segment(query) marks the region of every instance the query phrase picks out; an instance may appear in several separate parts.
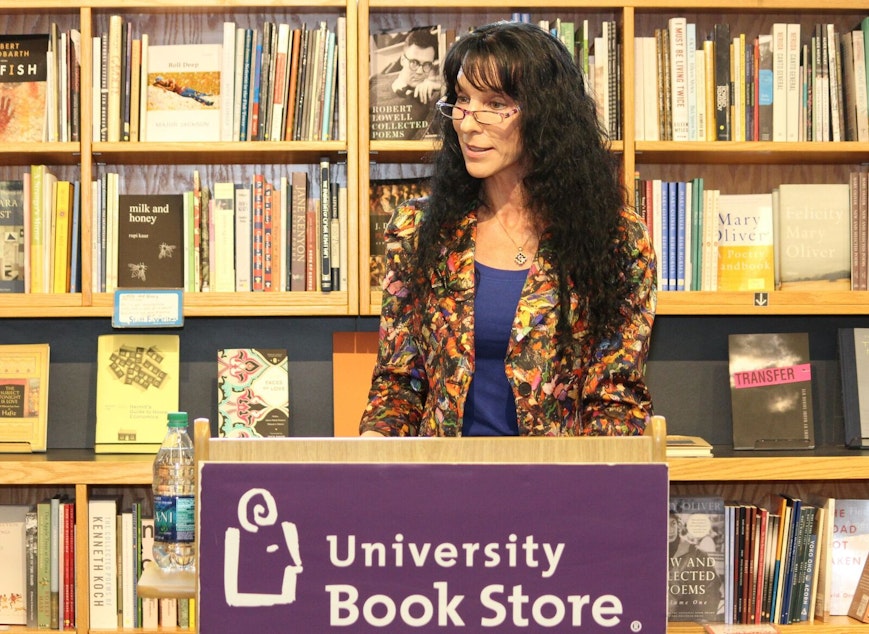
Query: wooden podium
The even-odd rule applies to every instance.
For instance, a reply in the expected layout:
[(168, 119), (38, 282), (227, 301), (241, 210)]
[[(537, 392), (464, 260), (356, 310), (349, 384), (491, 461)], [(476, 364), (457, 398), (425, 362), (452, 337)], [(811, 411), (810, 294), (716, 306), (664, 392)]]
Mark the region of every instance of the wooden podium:
[[(347, 631), (425, 632), (450, 630), (514, 632), (552, 631), (611, 631), (617, 622), (637, 632), (666, 631), (668, 476), (665, 455), (666, 423), (657, 416), (642, 437), (542, 438), (293, 438), (250, 441), (211, 438), (207, 420), (194, 424), (199, 473), (197, 509), (198, 573), (193, 585), (180, 592), (197, 597), (197, 623), (201, 632), (273, 631), (278, 623), (288, 631), (324, 631), (338, 626)], [(161, 580), (143, 575), (139, 593), (151, 595)]]

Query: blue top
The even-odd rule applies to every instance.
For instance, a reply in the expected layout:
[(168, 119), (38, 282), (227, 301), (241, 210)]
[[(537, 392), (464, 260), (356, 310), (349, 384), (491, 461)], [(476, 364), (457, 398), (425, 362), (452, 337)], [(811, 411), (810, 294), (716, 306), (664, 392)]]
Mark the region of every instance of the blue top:
[(504, 270), (492, 268), (476, 262), (475, 327), (475, 369), (465, 404), (462, 431), (462, 436), (491, 436), (518, 435), (517, 415), (514, 395), (505, 375), (505, 362), (512, 326), (521, 292), (528, 275), (528, 270)]

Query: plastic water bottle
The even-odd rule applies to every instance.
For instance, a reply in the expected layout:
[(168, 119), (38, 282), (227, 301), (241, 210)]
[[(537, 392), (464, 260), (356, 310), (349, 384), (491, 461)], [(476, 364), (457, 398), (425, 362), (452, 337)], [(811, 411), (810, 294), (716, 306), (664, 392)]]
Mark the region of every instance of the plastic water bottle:
[(166, 435), (154, 461), (153, 478), (155, 540), (153, 547), (154, 562), (163, 570), (195, 570), (195, 464), (192, 440), (188, 434), (188, 416), (186, 412), (173, 412), (168, 414), (168, 426)]

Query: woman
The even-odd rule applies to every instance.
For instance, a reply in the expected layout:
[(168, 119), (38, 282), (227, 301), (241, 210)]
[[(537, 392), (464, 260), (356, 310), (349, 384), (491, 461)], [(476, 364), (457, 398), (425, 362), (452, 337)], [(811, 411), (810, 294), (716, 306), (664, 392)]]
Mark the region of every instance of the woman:
[(502, 22), (482, 27), (455, 42), (444, 61), (445, 96), (440, 103), (442, 148), (436, 154), (430, 197), (400, 204), (386, 230), (387, 260), (378, 356), (367, 406), (360, 425), (361, 435), (612, 435), (641, 433), (652, 406), (643, 375), (655, 310), (655, 258), (644, 223), (626, 207), (615, 158), (611, 155), (581, 74), (563, 44), (536, 25)]

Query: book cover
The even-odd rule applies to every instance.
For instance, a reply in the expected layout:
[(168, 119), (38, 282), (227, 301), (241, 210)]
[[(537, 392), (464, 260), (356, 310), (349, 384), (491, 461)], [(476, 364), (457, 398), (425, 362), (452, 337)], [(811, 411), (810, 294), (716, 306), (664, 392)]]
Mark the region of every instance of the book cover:
[(770, 291), (774, 289), (774, 226), (772, 194), (719, 194), (718, 199), (718, 267), (717, 288), (723, 291)]
[(146, 141), (219, 141), (221, 136), (220, 94), (221, 58), (221, 44), (178, 44), (174, 45), (149, 45), (148, 66)]
[(46, 116), (49, 34), (5, 34), (0, 34), (0, 143), (26, 143), (46, 141)]
[(289, 389), (287, 349), (228, 348), (218, 350), (218, 394), (219, 436), (231, 438), (264, 437), (280, 437), (289, 435)]
[(384, 237), (384, 230), (394, 211), (399, 204), (410, 199), (428, 195), (430, 190), (427, 178), (404, 178), (400, 179), (370, 179), (369, 184), (369, 275), (371, 290), (380, 290), (382, 278), (386, 271), (385, 256), (386, 249)]
[(666, 454), (668, 458), (691, 457), (712, 457), (713, 446), (703, 438), (699, 436), (672, 434), (668, 434), (666, 438)]
[(156, 453), (165, 434), (167, 412), (178, 411), (180, 361), (178, 335), (127, 334), (100, 335), (98, 340), (95, 449), (97, 453)]
[(713, 496), (670, 496), (669, 511), (668, 621), (724, 621), (724, 502), (722, 498)]
[[(153, 517), (141, 517), (141, 538), (140, 542), (141, 550), (141, 565), (143, 570), (149, 563), (153, 565), (154, 523)], [(153, 597), (145, 597), (141, 599), (142, 609), (141, 621), (140, 625), (144, 628), (157, 628), (159, 624), (159, 606), (158, 599)]]
[(806, 449), (814, 447), (814, 433), (811, 368), (809, 358), (808, 333), (760, 333), (756, 334), (731, 334), (728, 339), (729, 347), (729, 365), (734, 449)]
[(22, 293), (25, 289), (25, 277), (26, 273), (25, 254), (25, 222), (24, 189), (23, 180), (2, 180), (0, 184), (0, 230), (2, 230), (2, 245), (0, 245), (0, 293), (9, 292)]
[(0, 568), (3, 572), (0, 576), (0, 624), (9, 625), (25, 625), (27, 621), (27, 559), (26, 536), (26, 517), (30, 509), (27, 505), (1, 504), (0, 509)]
[(435, 104), (445, 90), (439, 71), (439, 63), (443, 56), (440, 50), (438, 26), (421, 26), (409, 30), (375, 33), (370, 36), (370, 69), (369, 80), (370, 102), (370, 139), (375, 140), (407, 140), (422, 139), (432, 134), (430, 128), (435, 112)]
[(183, 245), (184, 241), (184, 194), (141, 195), (123, 194), (118, 196), (118, 288), (184, 288), (184, 277)]
[(845, 446), (859, 448), (869, 447), (869, 328), (850, 327), (838, 329), (839, 358), (843, 403), (843, 414), (845, 434)]
[(851, 235), (849, 183), (825, 183), (821, 184), (781, 184), (778, 190), (776, 233), (778, 261), (776, 278), (778, 289), (819, 290), (850, 290), (851, 253), (850, 248)]
[(87, 503), (88, 513), (87, 529), (89, 590), (88, 599), (90, 629), (115, 629), (119, 628), (118, 558), (118, 525), (117, 518), (119, 507), (119, 497), (108, 495), (92, 495)]
[(47, 438), (50, 344), (12, 344), (0, 345), (0, 450), (7, 452), (42, 452), (46, 450)]
[(831, 616), (847, 614), (855, 594), (862, 570), (869, 555), (869, 499), (836, 499), (835, 503), (831, 547), (833, 554), (831, 563), (829, 613)]

